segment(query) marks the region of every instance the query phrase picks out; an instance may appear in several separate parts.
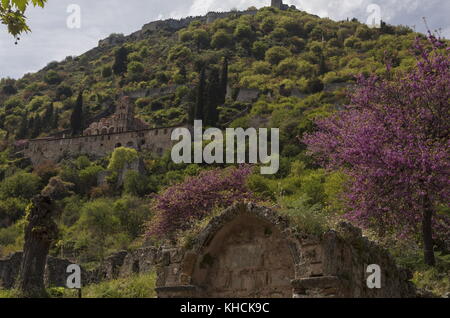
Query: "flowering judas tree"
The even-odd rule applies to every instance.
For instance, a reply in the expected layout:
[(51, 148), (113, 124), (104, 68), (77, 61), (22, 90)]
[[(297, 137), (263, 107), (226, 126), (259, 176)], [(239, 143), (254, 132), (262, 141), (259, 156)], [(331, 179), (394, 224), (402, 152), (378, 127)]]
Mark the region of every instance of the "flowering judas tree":
[(323, 164), (332, 169), (344, 169), (352, 179), (348, 194), (349, 205), (352, 209), (346, 216), (362, 225), (376, 227), (382, 234), (392, 230), (401, 235), (421, 233), (424, 249), (425, 264), (435, 265), (433, 238), (440, 236), (448, 239), (450, 224), (447, 216), (437, 213), (437, 207), (441, 204), (448, 204), (450, 185), (449, 173), (450, 169), (450, 142), (449, 135), (450, 124), (449, 103), (450, 97), (449, 50), (442, 41), (430, 35), (428, 42), (416, 40), (414, 51), (418, 54), (416, 67), (407, 74), (391, 74), (388, 79), (382, 79), (375, 76), (358, 79), (358, 87), (352, 96), (350, 105), (340, 112), (326, 119), (317, 122), (318, 131), (303, 138), (310, 150)]
[(216, 207), (227, 207), (236, 202), (253, 197), (251, 193), (246, 186), (247, 177), (251, 174), (252, 170), (251, 166), (242, 166), (238, 168), (231, 168), (223, 170), (217, 169), (203, 172), (199, 175), (188, 179), (181, 183), (171, 187), (155, 198), (154, 207), (157, 212), (156, 222), (150, 227), (149, 235), (166, 236), (172, 234), (178, 230), (186, 230), (192, 220), (199, 220), (206, 216)]

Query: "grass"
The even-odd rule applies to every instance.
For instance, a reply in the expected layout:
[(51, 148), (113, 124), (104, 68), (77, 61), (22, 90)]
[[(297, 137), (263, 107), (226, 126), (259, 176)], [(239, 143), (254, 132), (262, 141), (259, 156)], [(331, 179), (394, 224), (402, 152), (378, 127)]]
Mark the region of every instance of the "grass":
[[(156, 297), (155, 287), (156, 277), (156, 273), (154, 272), (123, 278), (91, 285), (82, 288), (82, 298), (152, 298)], [(51, 288), (47, 290), (51, 298), (77, 298), (78, 294), (77, 290), (71, 290), (59, 287), (57, 288)], [(13, 290), (0, 290), (0, 298), (17, 298), (17, 293)]]
[(450, 254), (446, 254), (439, 252), (435, 252), (436, 262), (436, 266), (432, 267), (424, 264), (423, 257), (423, 252), (419, 247), (414, 248), (411, 247), (407, 248), (397, 248), (391, 249), (391, 253), (395, 257), (397, 264), (409, 269), (413, 272), (413, 277), (412, 281), (416, 286), (417, 288), (428, 291), (439, 297), (443, 297), (450, 292)]
[(280, 207), (279, 213), (289, 219), (292, 225), (293, 225), (299, 230), (312, 235), (320, 236), (328, 230), (330, 229), (329, 216), (320, 204), (312, 205), (308, 204), (308, 199), (305, 195), (301, 197), (293, 199), (288, 197), (279, 200)]

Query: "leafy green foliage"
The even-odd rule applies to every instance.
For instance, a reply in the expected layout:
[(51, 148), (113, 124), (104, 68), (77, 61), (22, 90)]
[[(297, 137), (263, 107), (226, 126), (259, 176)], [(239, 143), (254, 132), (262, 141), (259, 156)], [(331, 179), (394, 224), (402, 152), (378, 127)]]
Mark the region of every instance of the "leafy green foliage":
[(30, 4), (34, 6), (38, 6), (43, 8), (47, 0), (2, 0), (0, 3), (0, 19), (1, 23), (6, 25), (8, 29), (8, 32), (16, 38), (22, 33), (31, 31), (26, 22), (26, 18), (25, 13), (27, 8)]
[(112, 155), (110, 162), (108, 166), (108, 169), (113, 171), (117, 171), (124, 168), (125, 164), (127, 164), (131, 163), (137, 159), (138, 159), (138, 154), (136, 150), (131, 148), (121, 147), (115, 149)]

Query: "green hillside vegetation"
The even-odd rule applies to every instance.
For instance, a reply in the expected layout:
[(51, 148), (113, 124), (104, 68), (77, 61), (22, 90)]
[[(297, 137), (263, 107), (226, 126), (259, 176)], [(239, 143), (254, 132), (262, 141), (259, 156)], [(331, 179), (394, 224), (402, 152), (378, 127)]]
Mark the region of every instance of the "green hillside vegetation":
[[(76, 259), (85, 266), (94, 266), (116, 250), (132, 250), (150, 241), (144, 234), (154, 217), (153, 198), (169, 187), (205, 170), (223, 166), (195, 165), (175, 165), (168, 154), (158, 158), (149, 153), (138, 153), (130, 149), (119, 148), (110, 156), (98, 160), (84, 156), (68, 158), (57, 164), (45, 164), (33, 169), (26, 160), (15, 155), (13, 144), (20, 139), (42, 137), (71, 130), (71, 118), (79, 92), (83, 92), (83, 121), (85, 125), (100, 115), (111, 112), (116, 99), (122, 92), (126, 94), (137, 90), (177, 86), (175, 92), (162, 96), (138, 98), (135, 102), (137, 116), (152, 126), (169, 126), (191, 121), (199, 111), (199, 92), (202, 85), (203, 114), (211, 126), (251, 127), (256, 122), (268, 122), (265, 126), (281, 128), (281, 145), (280, 172), (273, 176), (250, 175), (247, 186), (265, 204), (276, 206), (310, 231), (319, 234), (347, 209), (342, 193), (348, 180), (343, 173), (321, 170), (305, 152), (297, 137), (312, 130), (314, 120), (329, 115), (347, 101), (345, 89), (326, 93), (323, 86), (335, 83), (353, 83), (356, 74), (385, 74), (388, 61), (395, 71), (406, 71), (416, 63), (410, 48), (417, 34), (407, 27), (383, 25), (381, 29), (371, 29), (356, 20), (337, 22), (294, 10), (282, 11), (272, 8), (263, 8), (254, 16), (232, 16), (207, 24), (193, 22), (189, 27), (176, 32), (161, 30), (150, 33), (145, 40), (127, 42), (123, 45), (102, 47), (77, 57), (67, 57), (63, 62), (52, 62), (39, 72), (26, 75), (19, 80), (5, 79), (0, 80), (0, 135), (2, 139), (0, 158), (0, 257), (22, 249), (24, 214), (31, 198), (42, 191), (54, 195), (61, 212), (58, 221), (61, 232), (60, 238), (51, 251), (52, 255)], [(128, 158), (140, 158), (144, 163), (147, 173), (128, 172), (120, 185), (119, 172)], [(235, 102), (238, 88), (255, 88), (263, 92), (255, 103)], [(429, 288), (441, 292), (448, 287), (448, 280), (442, 281), (442, 276), (429, 274)], [(92, 295), (111, 296), (122, 284), (113, 287), (102, 286)], [(222, 92), (225, 78), (233, 93), (224, 101), (214, 99)], [(366, 233), (387, 246), (396, 248), (394, 238), (378, 238), (374, 233)], [(99, 185), (96, 178), (101, 171), (110, 171), (106, 184)], [(420, 275), (426, 275), (428, 269), (412, 263), (406, 263)], [(288, 94), (295, 89), (306, 96), (302, 99)], [(421, 249), (411, 248), (412, 253), (417, 260)], [(152, 238), (153, 243), (160, 244), (163, 238)], [(228, 63), (228, 75), (223, 76)], [(407, 258), (399, 252), (398, 258)]]

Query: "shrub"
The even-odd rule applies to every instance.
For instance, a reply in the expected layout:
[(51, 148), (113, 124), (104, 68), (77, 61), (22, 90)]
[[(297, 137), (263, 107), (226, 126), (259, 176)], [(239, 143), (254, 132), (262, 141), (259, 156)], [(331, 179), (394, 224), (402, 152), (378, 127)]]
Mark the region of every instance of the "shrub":
[(138, 154), (136, 150), (131, 148), (121, 147), (115, 149), (112, 155), (110, 162), (108, 166), (108, 169), (116, 172), (124, 168), (125, 164), (130, 163), (131, 163), (139, 158)]
[(136, 171), (128, 171), (124, 179), (124, 189), (125, 193), (141, 197), (146, 195), (157, 190), (156, 186), (150, 182), (149, 177), (140, 173)]
[(233, 168), (222, 170), (212, 170), (203, 172), (198, 176), (189, 178), (185, 181), (169, 188), (157, 197), (153, 204), (153, 208), (157, 214), (156, 220), (150, 227), (148, 235), (165, 236), (172, 236), (176, 230), (185, 230), (189, 227), (188, 222), (201, 219), (210, 213), (216, 206), (227, 207), (238, 201), (254, 197), (246, 186), (246, 180), (252, 169), (248, 166), (243, 166), (239, 168)]
[(44, 78), (44, 80), (47, 84), (52, 85), (56, 85), (61, 83), (63, 79), (56, 71), (51, 70), (49, 71), (48, 71)]
[(271, 64), (276, 65), (281, 61), (285, 59), (290, 56), (290, 54), (289, 50), (283, 47), (278, 46), (274, 46), (276, 47), (273, 47), (268, 50), (267, 51), (265, 55), (266, 61), (267, 61)]
[(279, 202), (280, 206), (281, 206), (280, 213), (290, 219), (293, 224), (297, 226), (300, 230), (310, 234), (319, 236), (326, 232), (330, 228), (326, 213), (323, 210), (320, 204), (312, 205), (308, 204), (309, 198), (305, 195), (297, 199), (284, 199)]
[(231, 35), (224, 30), (219, 30), (213, 35), (211, 43), (212, 47), (217, 48), (217, 49), (224, 48), (230, 45), (232, 41), (232, 39)]
[(109, 66), (104, 66), (102, 69), (102, 77), (105, 78), (111, 77), (113, 73), (111, 66), (107, 65)]
[(115, 215), (119, 218), (121, 228), (130, 238), (134, 239), (143, 234), (144, 230), (144, 225), (151, 215), (149, 207), (147, 202), (141, 199), (135, 197), (129, 196), (124, 196), (115, 202), (113, 206), (113, 211)]
[(4, 199), (11, 198), (19, 198), (30, 199), (39, 193), (41, 182), (41, 178), (34, 174), (23, 172), (19, 172), (12, 176), (5, 179), (0, 185), (0, 198)]

